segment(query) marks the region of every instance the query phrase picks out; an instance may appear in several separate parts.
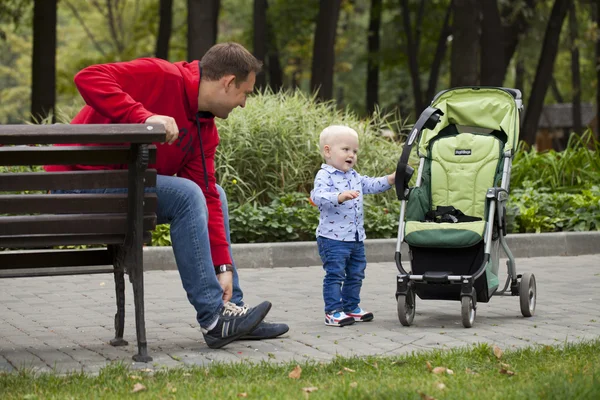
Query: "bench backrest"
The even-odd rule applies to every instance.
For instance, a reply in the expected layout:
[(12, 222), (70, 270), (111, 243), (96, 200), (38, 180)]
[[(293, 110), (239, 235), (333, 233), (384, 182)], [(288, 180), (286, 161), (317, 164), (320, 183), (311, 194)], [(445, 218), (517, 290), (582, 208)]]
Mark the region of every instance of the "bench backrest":
[[(155, 228), (157, 199), (155, 193), (145, 193), (144, 188), (156, 186), (156, 170), (147, 169), (147, 165), (154, 162), (156, 149), (151, 143), (164, 141), (165, 129), (160, 125), (130, 124), (105, 125), (0, 125), (0, 166), (75, 165), (122, 165), (129, 169), (72, 171), (62, 172), (27, 172), (3, 171), (0, 175), (0, 248), (45, 248), (62, 245), (113, 244), (124, 244), (127, 237), (141, 231), (146, 242), (150, 239), (150, 231)], [(54, 190), (100, 189), (107, 188), (128, 188), (127, 194), (49, 194)], [(10, 267), (9, 256), (14, 264), (14, 257), (7, 252), (0, 252), (0, 268)], [(37, 146), (66, 143), (94, 144), (90, 146)], [(51, 264), (48, 258), (31, 264)]]

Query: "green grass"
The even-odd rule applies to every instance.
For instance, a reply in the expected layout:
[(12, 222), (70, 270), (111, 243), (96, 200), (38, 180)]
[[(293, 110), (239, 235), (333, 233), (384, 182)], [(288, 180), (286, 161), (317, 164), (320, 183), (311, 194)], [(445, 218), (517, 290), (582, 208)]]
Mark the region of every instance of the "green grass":
[[(179, 398), (234, 399), (238, 398), (269, 399), (431, 399), (595, 399), (600, 398), (600, 340), (555, 346), (541, 346), (506, 352), (498, 359), (490, 345), (482, 344), (466, 349), (420, 353), (399, 357), (339, 358), (330, 363), (306, 363), (300, 365), (302, 370), (298, 380), (288, 377), (296, 364), (277, 365), (266, 363), (219, 364), (206, 368), (179, 368), (150, 373), (130, 370), (121, 365), (111, 365), (102, 370), (98, 376), (79, 374), (63, 376), (25, 372), (0, 375), (0, 397), (4, 399), (127, 398)], [(434, 374), (427, 365), (432, 368), (444, 366), (454, 373)], [(144, 389), (134, 394), (135, 384), (143, 385)]]

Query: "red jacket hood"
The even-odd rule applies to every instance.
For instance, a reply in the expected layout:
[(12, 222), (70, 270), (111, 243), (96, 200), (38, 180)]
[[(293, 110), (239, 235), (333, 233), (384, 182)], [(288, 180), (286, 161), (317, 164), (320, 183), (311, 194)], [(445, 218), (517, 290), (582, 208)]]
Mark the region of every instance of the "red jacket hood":
[(185, 90), (187, 102), (189, 107), (187, 111), (191, 120), (195, 119), (195, 115), (198, 111), (198, 99), (200, 79), (200, 65), (199, 61), (194, 61), (190, 63), (185, 61), (173, 63), (180, 72), (185, 82)]

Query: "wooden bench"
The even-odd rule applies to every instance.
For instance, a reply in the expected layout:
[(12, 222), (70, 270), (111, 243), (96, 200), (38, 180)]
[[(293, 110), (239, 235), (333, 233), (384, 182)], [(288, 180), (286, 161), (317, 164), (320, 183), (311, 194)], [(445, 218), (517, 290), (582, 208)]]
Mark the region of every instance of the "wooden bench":
[[(144, 190), (156, 186), (156, 170), (147, 169), (148, 164), (154, 162), (156, 149), (151, 143), (165, 141), (165, 131), (163, 125), (128, 124), (107, 125), (6, 125), (0, 126), (0, 166), (75, 165), (105, 165), (116, 164), (127, 165), (129, 169), (113, 170), (93, 170), (61, 172), (5, 172), (0, 174), (0, 251), (0, 277), (22, 277), (102, 273), (114, 273), (116, 292), (115, 338), (109, 342), (115, 347), (129, 344), (123, 339), (125, 303), (124, 273), (128, 274), (133, 287), (138, 353), (132, 357), (136, 361), (148, 362), (152, 360), (147, 351), (144, 314), (143, 263), (143, 244), (151, 240), (150, 232), (155, 228), (157, 200), (155, 193), (149, 193)], [(57, 190), (103, 189), (128, 188), (125, 194), (50, 194)], [(53, 247), (67, 245), (102, 245), (86, 249), (57, 249)], [(92, 146), (37, 146), (41, 144), (63, 144), (68, 143), (93, 144), (108, 144)], [(112, 143), (127, 143), (124, 145), (107, 145)]]

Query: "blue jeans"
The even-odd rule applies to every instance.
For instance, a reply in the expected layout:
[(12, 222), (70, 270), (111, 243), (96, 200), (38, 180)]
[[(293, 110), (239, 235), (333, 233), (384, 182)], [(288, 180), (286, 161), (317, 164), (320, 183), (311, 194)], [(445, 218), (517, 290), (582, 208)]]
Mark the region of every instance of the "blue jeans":
[(317, 239), (319, 253), (322, 260), (325, 273), (323, 284), (323, 295), (326, 313), (331, 313), (339, 311), (349, 312), (355, 309), (360, 303), (360, 292), (365, 275), (366, 259), (364, 247), (364, 243), (360, 241), (345, 242), (326, 238), (319, 236)]
[[(202, 328), (207, 328), (216, 320), (223, 306), (222, 296), (223, 292), (215, 273), (211, 255), (208, 231), (208, 211), (205, 197), (200, 187), (191, 180), (172, 176), (158, 175), (155, 191), (158, 199), (157, 216), (159, 224), (170, 223), (170, 232), (173, 250), (180, 276), (189, 301), (195, 307), (198, 322)], [(222, 188), (217, 185), (217, 189), (220, 195), (224, 217), (224, 222), (227, 242), (231, 243), (229, 229), (228, 208), (226, 196)], [(239, 277), (234, 267), (233, 278), (233, 296), (231, 301), (239, 305), (243, 305), (243, 294), (239, 285)], [(74, 190), (69, 193), (123, 193), (128, 189), (111, 189), (99, 190)]]

